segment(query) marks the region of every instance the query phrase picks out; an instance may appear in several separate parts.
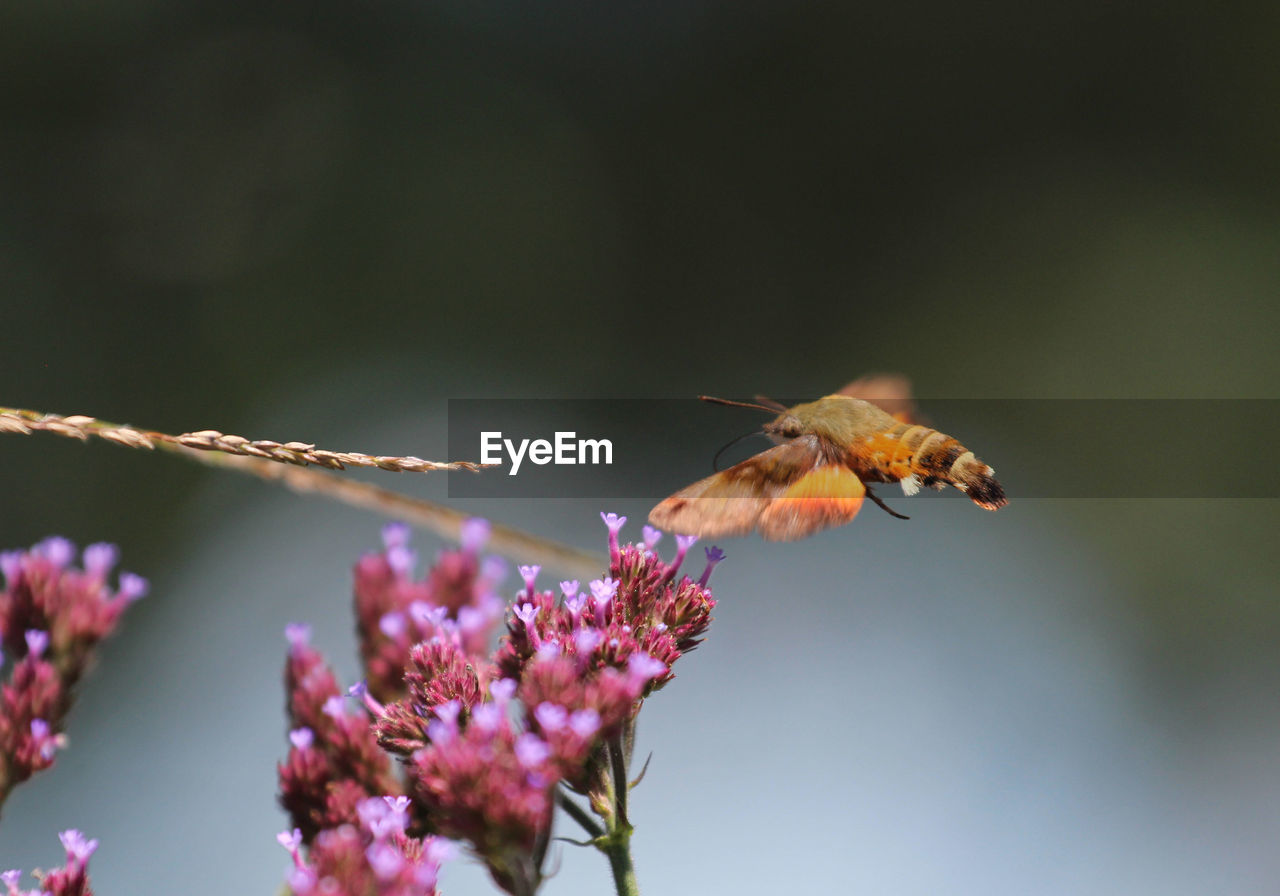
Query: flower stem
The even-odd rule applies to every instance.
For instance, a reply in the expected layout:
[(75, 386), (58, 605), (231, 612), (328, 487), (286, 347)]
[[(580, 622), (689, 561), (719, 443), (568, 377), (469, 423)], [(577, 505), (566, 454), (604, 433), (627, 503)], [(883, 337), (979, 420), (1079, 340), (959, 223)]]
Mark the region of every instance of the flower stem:
[(557, 795), (558, 803), (593, 839), (601, 837), (605, 834), (605, 830), (579, 805), (563, 791), (559, 791)]
[(599, 847), (608, 857), (618, 896), (639, 896), (640, 891), (630, 850), (631, 829), (626, 827), (613, 830), (600, 843)]

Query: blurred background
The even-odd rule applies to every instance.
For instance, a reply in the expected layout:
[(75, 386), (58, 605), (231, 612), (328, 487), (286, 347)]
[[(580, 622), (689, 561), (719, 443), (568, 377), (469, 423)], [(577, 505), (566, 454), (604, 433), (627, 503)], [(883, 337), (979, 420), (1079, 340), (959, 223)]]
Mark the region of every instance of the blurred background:
[[(0, 6), (0, 279), (2, 404), (180, 431), (210, 429), (347, 450), (444, 458), (447, 398), (818, 396), (869, 370), (903, 371), (928, 398), (1280, 398), (1279, 8), (1265, 3), (878, 4), (739, 3), (163, 2), (65, 0)], [(1276, 494), (1236, 500), (1021, 498), (989, 515), (961, 500), (893, 501), (909, 524), (870, 509), (852, 525), (789, 546), (734, 539), (714, 581), (720, 604), (710, 638), (642, 714), (640, 750), (655, 756), (633, 805), (639, 878), (647, 892), (1273, 894), (1280, 874), (1280, 559)], [(378, 543), (379, 517), (166, 457), (38, 435), (0, 437), (0, 548), (25, 546), (51, 533), (120, 543), (125, 564), (153, 582), (83, 687), (57, 767), (17, 790), (0, 821), (0, 868), (59, 862), (57, 831), (77, 826), (103, 842), (91, 866), (99, 893), (276, 893), (288, 858), (275, 842), (274, 763), (286, 753), (280, 680), (285, 622), (305, 618), (348, 681), (357, 674), (349, 606), (350, 564)], [(603, 548), (602, 508), (630, 515), (635, 536), (651, 501), (494, 499), (463, 502), (465, 509), (590, 549)], [(1192, 460), (1135, 430), (1132, 448), (1175, 482), (1268, 462), (1276, 427), (1243, 441), (1224, 401), (1218, 448)], [(750, 413), (707, 407), (708, 428), (627, 434), (649, 440), (654, 480), (674, 488), (708, 471), (668, 467), (663, 444), (678, 441), (710, 456)], [(1044, 466), (1012, 420), (993, 427), (934, 417), (1003, 473)], [(547, 894), (602, 893), (609, 885), (604, 859), (568, 846)], [(492, 892), (481, 870), (461, 861), (443, 879), (449, 895)], [(363, 477), (425, 498), (447, 496), (438, 478)], [(1090, 432), (1061, 437), (1088, 464)], [(441, 542), (421, 533), (416, 544), (429, 558)]]

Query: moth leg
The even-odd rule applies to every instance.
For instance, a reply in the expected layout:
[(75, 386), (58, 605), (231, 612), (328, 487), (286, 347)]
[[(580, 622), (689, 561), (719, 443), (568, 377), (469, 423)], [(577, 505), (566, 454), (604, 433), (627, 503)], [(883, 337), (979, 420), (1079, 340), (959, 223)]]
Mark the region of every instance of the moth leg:
[(909, 520), (909, 517), (896, 512), (886, 505), (873, 491), (868, 485), (865, 491), (867, 497), (871, 499), (874, 503), (891, 516), (898, 519), (905, 520)]

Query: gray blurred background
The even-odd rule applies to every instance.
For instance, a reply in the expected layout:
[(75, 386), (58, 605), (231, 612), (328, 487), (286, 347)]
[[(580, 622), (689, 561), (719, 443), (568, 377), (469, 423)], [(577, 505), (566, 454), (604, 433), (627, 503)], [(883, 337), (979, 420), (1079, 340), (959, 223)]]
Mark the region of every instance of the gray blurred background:
[[(444, 456), (447, 397), (820, 395), (869, 370), (905, 371), (930, 398), (1280, 398), (1276, 341), (1280, 288), (1280, 11), (1271, 3), (880, 4), (770, 3), (161, 2), (68, 0), (0, 6), (0, 277), (2, 404), (121, 421), (172, 432), (206, 428), (374, 453)], [(655, 757), (634, 804), (636, 862), (645, 892), (1267, 894), (1280, 878), (1280, 619), (1276, 500), (1024, 499), (989, 515), (960, 500), (914, 499), (905, 524), (869, 508), (853, 525), (789, 546), (733, 539), (714, 583), (721, 602), (709, 640), (642, 713), (640, 748)], [(169, 458), (41, 436), (0, 436), (0, 547), (24, 546), (50, 533), (114, 542), (153, 586), (84, 686), (58, 766), (15, 792), (0, 823), (0, 867), (55, 864), (58, 831), (75, 825), (103, 841), (91, 867), (100, 894), (275, 893), (288, 858), (275, 843), (274, 764), (285, 752), (280, 676), (285, 622), (305, 618), (348, 680), (356, 673), (349, 607), (350, 563), (378, 543), (378, 517)], [(482, 500), (467, 509), (592, 549), (602, 545), (601, 508), (643, 519), (646, 501)], [(1241, 441), (1224, 411), (1219, 448), (1193, 460), (1135, 430), (1132, 447), (1175, 481), (1272, 461), (1275, 435)], [(707, 470), (669, 470), (662, 442), (701, 443), (709, 463), (730, 410), (707, 407), (708, 428), (653, 434), (652, 475), (675, 487)], [(1003, 472), (1023, 467), (1017, 421), (992, 430), (935, 418)], [(547, 894), (607, 892), (605, 861), (569, 847)], [(461, 862), (446, 873), (447, 894), (491, 892), (478, 868)], [(446, 495), (442, 481), (380, 474), (374, 481), (425, 497)]]

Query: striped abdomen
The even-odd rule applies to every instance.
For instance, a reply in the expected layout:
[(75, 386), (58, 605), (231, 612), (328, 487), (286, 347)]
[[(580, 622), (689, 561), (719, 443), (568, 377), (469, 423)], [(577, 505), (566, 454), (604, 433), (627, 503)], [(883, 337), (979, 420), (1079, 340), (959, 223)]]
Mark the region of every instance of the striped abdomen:
[(996, 510), (1008, 504), (1003, 489), (994, 476), (992, 468), (978, 459), (956, 439), (924, 426), (898, 422), (850, 448), (849, 464), (866, 481), (901, 481), (905, 492), (912, 493), (915, 485), (941, 487), (943, 483), (949, 483), (964, 492), (978, 505), (989, 510)]

